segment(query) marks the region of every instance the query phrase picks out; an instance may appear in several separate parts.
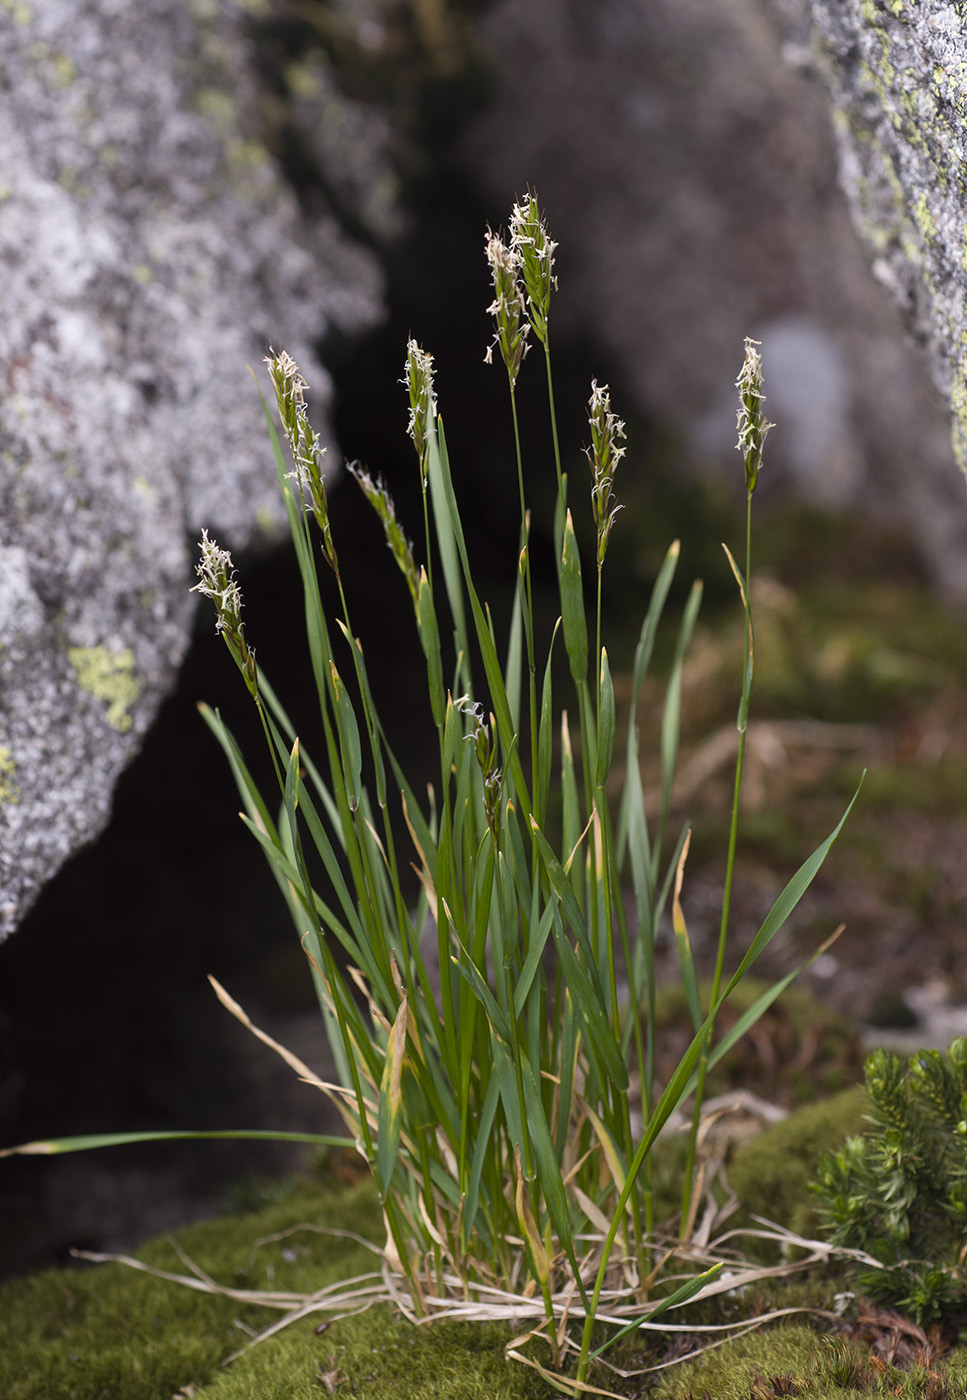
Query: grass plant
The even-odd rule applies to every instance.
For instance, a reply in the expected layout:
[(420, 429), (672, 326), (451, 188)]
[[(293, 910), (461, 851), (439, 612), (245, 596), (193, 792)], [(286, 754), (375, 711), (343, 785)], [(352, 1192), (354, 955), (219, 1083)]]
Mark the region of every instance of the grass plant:
[[(411, 1317), (491, 1315), (497, 1302), (525, 1325), (511, 1351), (571, 1394), (588, 1389), (590, 1367), (616, 1342), (695, 1298), (722, 1291), (721, 1262), (696, 1265), (695, 1222), (702, 1189), (697, 1143), (707, 1073), (793, 980), (793, 972), (768, 988), (716, 1039), (718, 1013), (801, 899), (841, 829), (846, 815), (791, 879), (739, 956), (731, 947), (730, 902), (754, 664), (751, 594), (752, 504), (767, 432), (759, 351), (749, 339), (739, 380), (739, 441), (748, 492), (743, 562), (728, 552), (745, 618), (733, 801), (718, 944), (710, 990), (702, 992), (681, 902), (690, 832), (670, 830), (669, 813), (678, 747), (683, 663), (702, 595), (694, 585), (679, 624), (660, 728), (661, 799), (656, 819), (646, 819), (636, 712), (680, 552), (673, 542), (656, 577), (635, 652), (627, 725), (620, 729), (604, 629), (606, 559), (619, 508), (614, 483), (626, 443), (607, 387), (592, 383), (587, 415), (594, 560), (581, 559), (557, 434), (549, 335), (555, 247), (533, 195), (513, 209), (508, 236), (487, 232), (496, 350), (507, 372), (519, 515), (514, 616), (503, 639), (477, 590), (429, 354), (411, 340), (403, 373), (422, 496), (424, 563), (420, 566), (384, 483), (357, 467), (350, 469), (379, 518), (410, 595), (426, 674), (426, 719), (437, 732), (440, 784), (418, 795), (395, 759), (372, 698), (365, 649), (354, 631), (339, 558), (344, 546), (328, 506), (323, 450), (307, 415), (306, 382), (285, 352), (266, 361), (282, 432), (265, 412), (303, 586), (306, 631), (319, 709), (321, 762), (302, 743), (248, 644), (232, 558), (204, 533), (196, 588), (215, 604), (217, 624), (257, 708), (275, 771), (276, 791), (262, 794), (219, 712), (201, 707), (234, 772), (248, 828), (270, 862), (307, 956), (337, 1069), (330, 1083), (256, 1031), (335, 1104), (347, 1131), (341, 1142), (356, 1147), (372, 1172), (386, 1228), (384, 1283), (400, 1309)], [(655, 1069), (655, 947), (669, 907), (693, 1035), (672, 1075), (660, 1084)], [(694, 1104), (676, 1248), (658, 1253), (651, 1169), (653, 1148), (670, 1115), (690, 1097)], [(535, 469), (555, 472), (557, 488), (552, 527), (560, 616), (548, 637), (535, 630), (528, 478)], [(524, 465), (517, 425), (517, 386), (533, 343), (543, 349), (549, 410), (547, 463)], [(320, 601), (319, 559), (334, 577), (340, 605), (330, 617)], [(626, 733), (621, 793), (609, 786), (618, 732)], [(107, 1138), (28, 1144), (23, 1151), (77, 1150)], [(420, 881), (415, 908), (405, 895), (404, 873), (412, 864)], [(546, 1365), (521, 1349), (525, 1337), (547, 1344)], [(567, 664), (568, 708), (560, 706), (558, 659)], [(410, 844), (401, 852), (393, 816), (401, 808)], [(251, 1025), (227, 991), (214, 984), (227, 1009)]]

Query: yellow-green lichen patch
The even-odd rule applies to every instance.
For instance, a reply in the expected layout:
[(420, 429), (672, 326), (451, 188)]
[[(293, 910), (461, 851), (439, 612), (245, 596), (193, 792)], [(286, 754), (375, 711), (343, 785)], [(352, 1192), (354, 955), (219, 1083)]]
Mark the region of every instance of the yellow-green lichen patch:
[(952, 428), (952, 443), (955, 459), (962, 473), (967, 474), (967, 387), (962, 372), (956, 375), (952, 383), (950, 399), (953, 417)]
[(928, 202), (925, 194), (921, 192), (914, 206), (914, 212), (918, 226), (924, 238), (928, 241), (935, 241), (937, 237), (937, 229), (929, 208)]
[(139, 475), (133, 478), (132, 482), (132, 486), (136, 492), (149, 500), (153, 503), (157, 501), (158, 497), (158, 491), (155, 485), (145, 476)]
[(3, 0), (3, 9), (7, 11), (18, 28), (24, 28), (33, 21), (34, 15), (32, 6), (23, 0)]
[(9, 749), (0, 746), (0, 806), (19, 803), (21, 793), (19, 786), (12, 781), (13, 776), (16, 770), (16, 764)]
[(144, 681), (135, 672), (134, 654), (130, 648), (111, 650), (104, 646), (89, 647), (70, 647), (67, 653), (70, 663), (76, 671), (80, 687), (96, 699), (107, 702), (107, 721), (117, 732), (126, 732), (131, 728), (132, 720), (129, 710), (138, 700)]

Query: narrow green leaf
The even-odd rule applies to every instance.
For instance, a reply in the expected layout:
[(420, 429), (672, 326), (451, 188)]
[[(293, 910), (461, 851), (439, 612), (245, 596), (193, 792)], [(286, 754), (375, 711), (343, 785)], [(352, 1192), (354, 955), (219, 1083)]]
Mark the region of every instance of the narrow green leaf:
[(542, 964), (543, 952), (550, 933), (556, 905), (551, 903), (546, 906), (536, 931), (531, 933), (531, 944), (516, 984), (514, 995), (515, 1013), (518, 1017), (523, 1014), (536, 975)]
[(588, 668), (588, 639), (580, 557), (571, 515), (568, 510), (565, 525), (560, 582), (563, 633), (572, 679), (577, 683), (586, 680)]
[(621, 1049), (605, 1013), (596, 971), (592, 966), (594, 981), (588, 976), (565, 935), (559, 919), (555, 918), (552, 927), (563, 976), (574, 1003), (591, 1050), (602, 1066), (602, 1077), (611, 1082), (618, 1091), (628, 1089), (628, 1071)]
[[(837, 932), (814, 950), (806, 960), (761, 994), (718, 1041), (708, 1055), (708, 1070), (712, 1069), (761, 1017), (793, 981), (812, 965), (835, 941), (843, 926)], [(686, 1088), (685, 1099), (691, 1095), (697, 1083), (697, 1074)]]
[(375, 1169), (381, 1200), (386, 1200), (398, 1154), (402, 1119), (402, 1074), (407, 1032), (408, 997), (404, 992), (388, 1040), (379, 1094), (377, 1147)]
[(532, 901), (532, 891), (529, 866), (520, 825), (512, 803), (507, 803), (503, 828), (504, 843), (509, 851), (509, 857), (520, 909), (524, 913), (530, 909)]
[(689, 849), (691, 832), (689, 830), (683, 845), (676, 869), (672, 909), (672, 918), (682, 982), (694, 1029), (698, 1029), (703, 1019), (701, 1008), (697, 972), (680, 898), (685, 866)]
[(667, 688), (661, 727), (662, 818), (661, 827), (663, 831), (669, 806), (677, 759), (680, 723), (682, 676), (685, 653), (693, 631), (702, 597), (702, 584), (696, 581), (692, 587), (683, 615), (678, 634), (673, 665)]
[(344, 774), (350, 809), (353, 813), (358, 809), (361, 791), (362, 757), (358, 724), (351, 699), (333, 661), (329, 660), (337, 724), (342, 752)]
[(599, 1357), (621, 1339), (639, 1328), (643, 1322), (651, 1323), (671, 1309), (682, 1305), (692, 1299), (709, 1283), (718, 1278), (725, 1266), (721, 1261), (685, 1283), (667, 1297), (658, 1301), (655, 1305), (619, 1329), (601, 1346), (589, 1354), (589, 1361)]
[(297, 737), (293, 744), (286, 769), (285, 784), (285, 808), (294, 840), (297, 840), (297, 811), (299, 804), (299, 780), (300, 776), (299, 741)]
[[(481, 605), (474, 585), (443, 438), (442, 420), (438, 420), (439, 450), (436, 446), (436, 437), (431, 438), (431, 488), (435, 461), (440, 493), (450, 513), (452, 539), (459, 558), (474, 620), (475, 632), (500, 736), (507, 779), (523, 812), (529, 815), (532, 805), (517, 746), (517, 733), (511, 714), (504, 678), (484, 609)], [(461, 634), (460, 647), (466, 655), (468, 643)]]
[(615, 714), (615, 694), (606, 649), (602, 648), (600, 662), (599, 703), (597, 741), (597, 760), (595, 783), (598, 788), (603, 787), (609, 774), (614, 752), (616, 719)]
[(521, 1161), (521, 1152), (518, 1146), (515, 1155), (516, 1183), (515, 1200), (518, 1222), (530, 1256), (533, 1274), (543, 1290), (547, 1288), (550, 1275), (550, 1262), (532, 1210), (529, 1190), (525, 1185)]
[[(325, 811), (331, 826), (338, 834), (339, 830), (339, 817), (337, 804), (329, 787), (325, 782), (306, 749), (300, 746), (301, 752), (301, 763)], [(260, 693), (288, 742), (290, 748), (296, 737), (296, 730), (285, 710), (263, 672), (259, 672)]]
[(576, 899), (583, 904), (584, 892), (584, 863), (580, 853), (573, 855), (581, 837), (583, 826), (574, 757), (569, 728), (567, 711), (563, 709), (561, 717), (561, 785), (563, 814), (562, 825), (562, 853), (568, 864), (568, 874)]
[(427, 664), (428, 687), (432, 716), (438, 729), (443, 725), (445, 714), (445, 697), (439, 629), (431, 589), (425, 569), (421, 569), (418, 603), (418, 614), (420, 638)]
[(725, 990), (722, 999), (730, 993), (782, 927), (802, 898), (820, 868), (843, 827), (859, 795), (866, 774), (864, 770), (857, 788), (848, 806), (831, 834), (803, 864), (790, 880), (778, 897)]
[(463, 946), (459, 945), (463, 958), (459, 959), (453, 956), (451, 960), (459, 973), (471, 987), (487, 1018), (497, 1039), (505, 1045), (511, 1044), (511, 1032), (509, 1022), (500, 1008), (484, 978)]
[(566, 985), (563, 992), (563, 1014), (558, 1061), (560, 1068), (560, 1084), (558, 1094), (558, 1119), (556, 1148), (559, 1161), (563, 1161), (571, 1124), (579, 1035), (573, 1000)]
[(532, 816), (531, 829), (537, 844), (539, 853), (552, 887), (560, 902), (565, 917), (576, 937), (589, 969), (589, 974), (593, 977), (599, 1000), (603, 1000), (597, 978), (596, 963), (590, 943), (584, 916), (564, 869), (536, 821)]
[(451, 504), (452, 487), (447, 491), (450, 473), (442, 417), (438, 417), (433, 424), (428, 422), (429, 462), (428, 476), (435, 528), (449, 604), (458, 641), (458, 649), (468, 661), (469, 635), (467, 629), (456, 529), (460, 528), (458, 514), (454, 523), (455, 501)]
[(525, 1054), (521, 1053), (521, 1069), (529, 1131), (540, 1185), (553, 1229), (570, 1262), (574, 1278), (578, 1281), (582, 1298), (586, 1298), (576, 1257), (567, 1198), (560, 1163), (555, 1151), (534, 1070)]
[(642, 685), (650, 663), (658, 627), (680, 554), (680, 543), (676, 540), (669, 548), (652, 589), (649, 605), (642, 627), (634, 657), (631, 714), (634, 715)]
[(502, 851), (497, 854), (497, 887), (501, 949), (495, 940), (493, 950), (495, 963), (499, 957), (504, 972), (512, 970), (518, 962), (518, 908), (512, 874)]
[(537, 775), (534, 787), (535, 814), (541, 823), (545, 819), (550, 785), (554, 732), (554, 720), (552, 710), (552, 664), (554, 645), (561, 622), (559, 618), (554, 627), (548, 652), (543, 681), (539, 727)]
[(297, 1142), (321, 1146), (356, 1147), (355, 1139), (327, 1135), (269, 1130), (219, 1130), (215, 1131), (165, 1130), (83, 1135), (31, 1142), (0, 1150), (0, 1158), (16, 1155), (55, 1155), (151, 1141), (220, 1139), (241, 1140), (263, 1140)]
[(515, 733), (520, 731), (520, 718), (523, 642), (522, 579), (526, 556), (526, 545), (520, 556), (517, 581), (512, 605), (510, 633), (508, 641), (507, 658), (504, 672), (511, 720)]
[(472, 1237), (475, 1227), (479, 1203), (481, 1178), (485, 1161), (492, 1151), (492, 1136), (494, 1119), (500, 1095), (500, 1081), (497, 1074), (491, 1074), (478, 1119), (473, 1127), (476, 1134), (468, 1179), (463, 1218), (463, 1227), (465, 1239)]

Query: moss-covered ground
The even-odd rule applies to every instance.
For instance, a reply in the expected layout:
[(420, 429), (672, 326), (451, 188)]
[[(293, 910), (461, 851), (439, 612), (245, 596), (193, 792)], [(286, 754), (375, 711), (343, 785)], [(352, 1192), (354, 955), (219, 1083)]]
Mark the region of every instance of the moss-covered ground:
[[(47, 1271), (0, 1287), (0, 1394), (7, 1400), (311, 1400), (325, 1394), (434, 1400), (543, 1400), (555, 1393), (538, 1374), (503, 1355), (512, 1330), (497, 1323), (448, 1322), (417, 1328), (384, 1303), (346, 1318), (313, 1312), (245, 1350), (250, 1337), (282, 1314), (135, 1270), (126, 1264), (110, 1263)], [(598, 1366), (591, 1379), (606, 1391), (629, 1397), (650, 1393), (665, 1400), (768, 1400), (781, 1394), (843, 1400), (860, 1392), (918, 1400), (939, 1400), (967, 1393), (967, 1347), (945, 1355), (926, 1351), (921, 1364), (903, 1369), (880, 1360), (860, 1339), (855, 1303), (842, 1323), (830, 1321), (848, 1281), (834, 1270), (813, 1269), (678, 1316), (697, 1331), (629, 1339), (613, 1358), (625, 1371), (658, 1366), (705, 1346), (699, 1324), (737, 1321), (773, 1308), (804, 1309), (768, 1328), (650, 1375), (623, 1377)], [(340, 1187), (305, 1180), (282, 1201), (253, 1212), (198, 1224), (143, 1246), (137, 1257), (156, 1268), (186, 1276), (189, 1260), (205, 1275), (232, 1289), (310, 1293), (372, 1271), (377, 1259), (362, 1243), (330, 1228), (378, 1240), (380, 1214), (369, 1182)], [(802, 1110), (737, 1152), (729, 1174), (744, 1206), (732, 1224), (750, 1223), (750, 1211), (808, 1231), (816, 1226), (807, 1185), (820, 1151), (837, 1145), (858, 1124), (862, 1092), (854, 1089)]]
[[(308, 1400), (339, 1391), (363, 1397), (399, 1395), (425, 1400), (517, 1400), (543, 1393), (542, 1383), (522, 1367), (508, 1365), (502, 1353), (510, 1332), (501, 1326), (446, 1323), (417, 1330), (384, 1304), (316, 1331), (326, 1314), (314, 1313), (255, 1346), (226, 1367), (221, 1364), (280, 1314), (113, 1264), (48, 1271), (8, 1283), (0, 1291), (0, 1394), (7, 1400), (199, 1400)], [(367, 1183), (338, 1191), (306, 1183), (284, 1203), (253, 1213), (194, 1225), (178, 1233), (179, 1252), (168, 1238), (145, 1244), (137, 1257), (158, 1268), (186, 1275), (185, 1254), (211, 1277), (232, 1288), (309, 1292), (374, 1270), (376, 1257), (355, 1241), (305, 1229), (267, 1240), (302, 1224), (331, 1226), (378, 1238), (380, 1217), (372, 1188)]]

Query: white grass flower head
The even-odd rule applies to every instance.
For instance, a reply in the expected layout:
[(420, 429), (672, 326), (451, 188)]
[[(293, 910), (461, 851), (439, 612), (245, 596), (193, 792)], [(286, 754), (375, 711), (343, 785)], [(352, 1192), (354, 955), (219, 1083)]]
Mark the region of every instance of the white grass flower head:
[(485, 363), (492, 363), (493, 348), (497, 346), (505, 363), (512, 388), (516, 383), (521, 364), (529, 348), (526, 340), (531, 326), (524, 316), (524, 299), (518, 283), (519, 266), (515, 254), (499, 235), (488, 229), (485, 239), (485, 253), (490, 264), (495, 296), (487, 311), (496, 319), (496, 335), (485, 355)]
[(592, 505), (597, 534), (597, 561), (599, 569), (604, 560), (614, 519), (621, 506), (616, 500), (612, 489), (615, 471), (626, 450), (622, 443), (625, 438), (625, 424), (611, 410), (609, 386), (599, 388), (596, 381), (592, 381), (592, 390), (588, 405), (588, 418), (591, 435), (591, 445), (586, 451), (592, 474)]
[(743, 456), (746, 484), (749, 495), (755, 490), (759, 471), (761, 467), (766, 436), (775, 425), (767, 420), (761, 408), (766, 398), (763, 392), (762, 358), (757, 348), (761, 343), (746, 336), (744, 362), (736, 384), (739, 391), (740, 405), (737, 414), (738, 441), (736, 446)]
[(202, 556), (195, 568), (199, 581), (190, 591), (198, 592), (212, 601), (216, 612), (216, 631), (222, 635), (242, 674), (253, 698), (258, 698), (258, 679), (254, 652), (248, 645), (242, 620), (242, 598), (230, 552), (220, 548), (215, 541), (209, 538), (207, 530), (203, 528), (199, 548)]
[(529, 320), (536, 336), (546, 348), (548, 332), (547, 328), (551, 291), (557, 289), (557, 279), (553, 276), (554, 252), (558, 244), (549, 238), (543, 215), (539, 208), (536, 196), (529, 192), (523, 201), (515, 203), (510, 220), (510, 247), (520, 269), (520, 276), (526, 294)]
[(433, 357), (422, 349), (412, 337), (407, 343), (407, 356), (403, 382), (408, 390), (410, 405), (407, 430), (419, 457), (422, 480), (425, 485), (427, 477), (429, 445), (426, 429), (428, 416), (434, 411), (433, 368)]
[(309, 387), (293, 359), (284, 351), (277, 354), (271, 350), (265, 360), (273, 386), (279, 414), (295, 468), (286, 478), (295, 481), (300, 493), (303, 510), (312, 510), (323, 536), (323, 553), (332, 570), (338, 574), (338, 563), (331, 532), (323, 466), (326, 450), (320, 443), (319, 435), (311, 428), (305, 396)]

